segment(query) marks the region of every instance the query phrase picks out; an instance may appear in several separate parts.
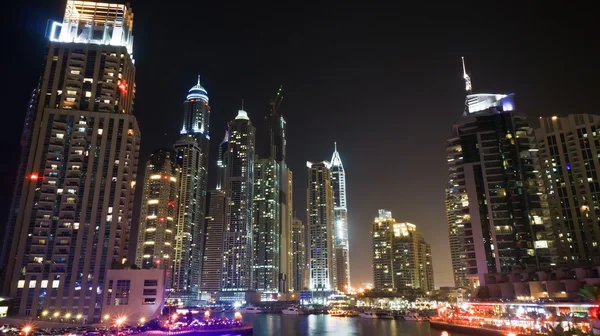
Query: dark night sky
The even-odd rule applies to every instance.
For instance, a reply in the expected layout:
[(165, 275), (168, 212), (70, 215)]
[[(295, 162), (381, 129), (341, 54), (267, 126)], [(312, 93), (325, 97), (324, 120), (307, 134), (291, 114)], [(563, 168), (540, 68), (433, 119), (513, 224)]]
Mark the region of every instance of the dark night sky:
[[(446, 180), (445, 144), (452, 122), (461, 116), (464, 98), (460, 56), (465, 56), (475, 92), (516, 93), (518, 110), (530, 116), (537, 127), (537, 116), (574, 113), (597, 113), (600, 73), (597, 11), (591, 6), (561, 2), (561, 7), (549, 7), (552, 3), (524, 5), (520, 2), (494, 2), (494, 6), (427, 1), (421, 6), (403, 3), (392, 7), (362, 1), (360, 5), (306, 4), (298, 2), (271, 5), (249, 2), (238, 4), (215, 1), (173, 1), (133, 0), (137, 95), (135, 109), (142, 133), (141, 168), (153, 148), (169, 146), (179, 133), (182, 101), (199, 73), (210, 97), (212, 148), (221, 140), (226, 121), (234, 117), (243, 96), (249, 116), (261, 131), (270, 99), (282, 83), (285, 97), (281, 110), (288, 122), (288, 161), (294, 173), (294, 205), (299, 217), (304, 220), (306, 203), (306, 161), (329, 160), (336, 140), (347, 172), (351, 251), (352, 284), (371, 281), (370, 227), (378, 208), (390, 209), (397, 220), (415, 222), (433, 247), (436, 285), (452, 285), (443, 191)], [(47, 19), (61, 20), (65, 2), (61, 0), (13, 1), (3, 10), (5, 38), (2, 51), (4, 120), (3, 143), (9, 144), (1, 168), (0, 218), (6, 218), (19, 151), (18, 143), (28, 96), (37, 81), (44, 52), (44, 32)]]

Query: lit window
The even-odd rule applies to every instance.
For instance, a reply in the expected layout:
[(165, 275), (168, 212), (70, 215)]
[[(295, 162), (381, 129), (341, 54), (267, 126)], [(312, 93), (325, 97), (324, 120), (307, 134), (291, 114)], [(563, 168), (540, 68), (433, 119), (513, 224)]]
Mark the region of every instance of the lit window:
[(98, 129), (98, 133), (97, 131), (98, 135), (102, 135), (103, 133), (103, 129)]
[(71, 74), (79, 75), (80, 74), (80, 70), (71, 70)]
[(56, 137), (59, 139), (63, 139), (64, 138), (64, 134), (63, 133), (60, 133), (56, 134)]
[(93, 83), (93, 78), (84, 78), (83, 83)]
[(67, 97), (66, 100), (68, 102), (74, 102), (75, 100), (75, 98), (71, 97)]
[(85, 97), (91, 97), (91, 91), (86, 91), (85, 93)]

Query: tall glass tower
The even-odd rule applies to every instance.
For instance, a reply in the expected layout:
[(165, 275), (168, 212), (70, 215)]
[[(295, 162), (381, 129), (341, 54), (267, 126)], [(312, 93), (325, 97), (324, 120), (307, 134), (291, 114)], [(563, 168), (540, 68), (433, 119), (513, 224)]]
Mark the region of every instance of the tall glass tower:
[(226, 198), (229, 203), (225, 215), (225, 226), (223, 234), (223, 260), (221, 284), (221, 291), (246, 291), (251, 289), (252, 281), (252, 229), (253, 207), (254, 177), (255, 129), (250, 120), (246, 111), (239, 110), (238, 114), (229, 126), (229, 137), (224, 189), (226, 194)]
[(4, 246), (8, 249), (2, 294), (14, 298), (14, 309), (17, 314), (34, 318), (45, 310), (67, 307), (74, 318), (78, 315), (90, 322), (100, 320), (101, 299), (105, 286), (106, 271), (113, 265), (132, 264), (127, 259), (128, 238), (132, 216), (140, 139), (140, 132), (133, 113), (135, 68), (132, 56), (133, 13), (127, 5), (101, 2), (67, 0), (63, 22), (53, 22), (41, 77), (28, 110), (22, 145), (23, 159), (16, 184), (15, 198), (8, 222), (8, 231), (12, 240)]
[(346, 195), (346, 185), (345, 172), (337, 147), (336, 142), (334, 145), (334, 151), (331, 162), (331, 184), (333, 189), (334, 199), (334, 230), (335, 244), (336, 276), (336, 285), (337, 290), (346, 292), (350, 289), (349, 255), (348, 226)]
[(207, 92), (200, 84), (199, 75), (197, 84), (190, 89), (183, 105), (183, 125), (181, 131), (181, 138), (173, 145), (178, 157), (178, 163), (182, 170), (179, 189), (179, 209), (177, 221), (177, 228), (173, 280), (173, 291), (179, 294), (184, 302), (197, 299), (201, 288), (202, 263), (204, 250), (205, 214), (207, 187), (210, 106)]

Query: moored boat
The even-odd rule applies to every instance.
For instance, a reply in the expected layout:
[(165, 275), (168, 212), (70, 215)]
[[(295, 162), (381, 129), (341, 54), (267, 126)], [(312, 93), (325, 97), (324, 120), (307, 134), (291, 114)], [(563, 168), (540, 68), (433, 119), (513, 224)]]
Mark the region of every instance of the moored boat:
[(361, 318), (376, 319), (378, 318), (377, 314), (371, 311), (365, 311), (359, 314), (359, 315)]

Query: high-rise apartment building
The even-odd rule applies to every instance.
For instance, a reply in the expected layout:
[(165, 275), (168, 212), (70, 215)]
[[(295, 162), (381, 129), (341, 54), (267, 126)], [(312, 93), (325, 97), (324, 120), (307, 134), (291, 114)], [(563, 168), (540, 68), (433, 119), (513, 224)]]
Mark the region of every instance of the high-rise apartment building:
[(183, 104), (183, 125), (181, 131), (181, 138), (173, 145), (178, 157), (178, 163), (181, 168), (181, 175), (179, 189), (179, 207), (177, 219), (177, 228), (173, 280), (173, 290), (185, 302), (196, 299), (200, 292), (204, 243), (205, 209), (206, 203), (209, 141), (209, 129), (210, 109), (207, 91), (200, 84), (199, 75), (197, 84), (190, 89)]
[(53, 22), (44, 68), (27, 116), (23, 140), (24, 161), (17, 176), (23, 180), (16, 182), (15, 202), (10, 214), (8, 230), (12, 239), (8, 254), (3, 294), (14, 298), (14, 311), (20, 315), (39, 317), (42, 311), (68, 311), (89, 321), (99, 321), (106, 271), (112, 266), (127, 263), (129, 231), (131, 222), (140, 138), (140, 132), (133, 112), (135, 67), (132, 57), (132, 41), (133, 13), (127, 5), (91, 1), (87, 2), (67, 0), (63, 23)]
[[(540, 118), (540, 127), (535, 130), (539, 148), (539, 156), (542, 167), (542, 173), (546, 181), (546, 190), (553, 226), (556, 251), (558, 256), (557, 263), (562, 266), (576, 266), (597, 265), (600, 261), (600, 251), (598, 244), (600, 237), (600, 183), (598, 179), (600, 172), (600, 116), (586, 114), (574, 114), (564, 117), (556, 117)], [(546, 241), (535, 242), (541, 246), (546, 246)]]
[(333, 189), (331, 185), (331, 175), (330, 170), (331, 164), (326, 161), (315, 163), (307, 162), (308, 172), (307, 201), (307, 223), (306, 228), (309, 232), (310, 241), (308, 247), (310, 280), (309, 289), (315, 291), (328, 291), (336, 289), (335, 268), (334, 237), (333, 227), (334, 213), (334, 200)]
[(279, 293), (280, 259), (286, 257), (280, 253), (281, 239), (281, 208), (279, 183), (281, 174), (279, 163), (272, 159), (257, 159), (254, 165), (253, 231), (253, 261), (252, 265), (253, 275), (253, 282), (252, 289), (265, 293)]
[(238, 292), (250, 290), (252, 285), (252, 229), (253, 207), (255, 139), (255, 129), (250, 120), (246, 111), (239, 110), (237, 115), (229, 125), (229, 138), (227, 156), (227, 162), (224, 187), (228, 204), (225, 215), (225, 226), (223, 234), (223, 259), (221, 283), (221, 291), (234, 291)]
[(375, 218), (373, 225), (373, 268), (374, 288), (378, 290), (399, 291), (407, 289), (419, 289), (425, 292), (434, 290), (433, 268), (430, 245), (425, 240), (421, 233), (417, 231), (416, 225), (409, 223), (398, 223), (393, 219), (390, 211), (384, 210), (379, 210), (379, 216)]
[(468, 281), (473, 288), (477, 286), (485, 273), (510, 272), (514, 266), (529, 267), (543, 267), (552, 265), (551, 253), (552, 241), (550, 219), (535, 138), (533, 131), (525, 117), (515, 114), (514, 95), (492, 94), (469, 94), (466, 98), (466, 109), (463, 117), (452, 126), (452, 135), (447, 142), (447, 158), (449, 170), (449, 181), (447, 199), (447, 216), (452, 222), (448, 222), (451, 233), (457, 227), (459, 249), (452, 249), (453, 259), (461, 258), (462, 266), (460, 270), (455, 269), (455, 274), (465, 274), (466, 280), (459, 279), (459, 283)]
[(340, 291), (347, 292), (350, 287), (349, 252), (348, 231), (348, 222), (346, 196), (346, 184), (345, 171), (337, 148), (337, 144), (334, 144), (334, 151), (331, 162), (331, 183), (334, 195), (334, 224), (335, 248), (336, 272), (336, 288)]
[(293, 281), (292, 286), (292, 291), (300, 291), (304, 289), (305, 257), (305, 231), (303, 223), (297, 218), (293, 218), (292, 223), (292, 253), (293, 257), (292, 272), (292, 277)]
[(217, 166), (217, 178), (216, 189), (210, 191), (207, 200), (207, 205), (208, 211), (206, 219), (206, 227), (202, 273), (202, 282), (201, 286), (202, 290), (211, 293), (219, 292), (222, 274), (221, 272), (223, 261), (223, 234), (225, 219), (226, 208), (228, 204), (226, 200), (226, 193), (222, 188), (226, 165), (226, 160), (228, 141), (228, 131), (226, 131), (224, 138), (219, 147)]
[(175, 151), (168, 149), (158, 149), (153, 152), (146, 165), (141, 210), (135, 264), (140, 268), (148, 269), (153, 268), (165, 269), (165, 282), (167, 290), (171, 288), (175, 243), (176, 226), (178, 195), (178, 187), (180, 172)]
[(462, 203), (456, 203), (454, 197), (452, 194), (450, 189), (446, 189), (445, 197), (446, 215), (448, 226), (448, 230), (451, 255), (451, 260), (453, 272), (453, 279), (456, 287), (467, 288), (469, 284), (465, 275), (465, 271), (466, 269), (463, 264), (463, 258), (465, 258), (462, 239), (464, 235), (464, 225), (462, 221), (457, 221), (457, 216), (460, 216), (459, 208), (462, 209)]

